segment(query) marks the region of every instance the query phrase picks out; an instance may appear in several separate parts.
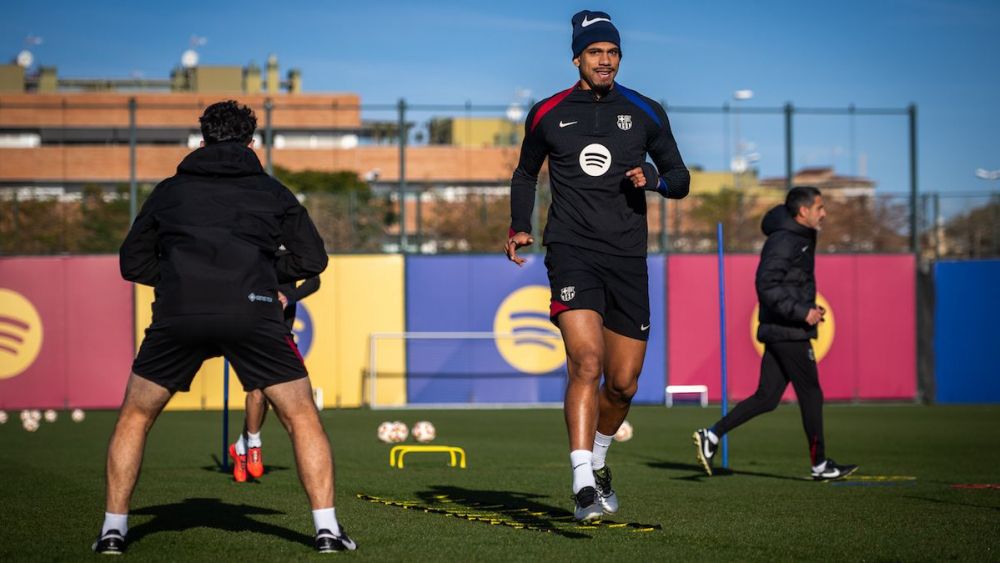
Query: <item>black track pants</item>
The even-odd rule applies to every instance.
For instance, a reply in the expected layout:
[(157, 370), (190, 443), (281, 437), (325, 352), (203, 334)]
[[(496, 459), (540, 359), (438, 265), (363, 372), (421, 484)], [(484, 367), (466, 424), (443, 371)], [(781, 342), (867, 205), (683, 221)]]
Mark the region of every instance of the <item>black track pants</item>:
[(802, 421), (809, 445), (811, 462), (814, 466), (825, 459), (822, 412), (823, 396), (819, 383), (817, 367), (810, 341), (766, 343), (761, 365), (759, 385), (755, 393), (741, 402), (712, 428), (720, 437), (758, 415), (774, 410), (778, 405), (782, 395), (789, 382), (793, 385), (801, 412)]

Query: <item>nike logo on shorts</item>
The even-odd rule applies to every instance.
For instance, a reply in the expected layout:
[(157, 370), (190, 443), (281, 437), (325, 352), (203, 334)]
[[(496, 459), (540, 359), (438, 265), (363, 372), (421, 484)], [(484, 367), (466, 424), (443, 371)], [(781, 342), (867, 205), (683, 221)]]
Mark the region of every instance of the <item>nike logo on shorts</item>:
[(560, 121), (559, 123), (559, 127), (562, 128), (578, 123), (578, 121), (568, 122), (563, 123), (565, 122)]
[(645, 331), (649, 329), (650, 327), (649, 323), (645, 325), (641, 325), (640, 328), (641, 331)]

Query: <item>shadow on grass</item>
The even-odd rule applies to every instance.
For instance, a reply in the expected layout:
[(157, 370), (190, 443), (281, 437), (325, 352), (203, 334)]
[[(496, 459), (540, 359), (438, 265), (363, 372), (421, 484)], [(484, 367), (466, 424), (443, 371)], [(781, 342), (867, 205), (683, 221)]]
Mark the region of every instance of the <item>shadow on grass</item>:
[(149, 515), (154, 517), (149, 521), (129, 529), (128, 538), (130, 543), (141, 541), (145, 536), (162, 532), (171, 532), (203, 527), (232, 532), (242, 532), (247, 531), (276, 536), (286, 540), (311, 546), (314, 538), (290, 529), (258, 521), (248, 517), (252, 515), (275, 515), (284, 513), (276, 510), (244, 504), (227, 504), (216, 498), (189, 498), (179, 503), (152, 506), (130, 511), (134, 515)]
[(696, 474), (680, 477), (674, 477), (671, 479), (699, 482), (708, 479), (722, 477), (728, 477), (736, 475), (759, 477), (784, 480), (801, 481), (806, 479), (760, 472), (746, 471), (736, 471), (729, 469), (719, 467), (713, 468), (713, 474), (711, 477), (705, 474), (704, 470), (700, 465), (688, 463), (681, 463), (666, 461), (649, 461), (646, 466), (656, 469), (662, 469), (682, 471), (692, 471)]
[(407, 509), (448, 516), (531, 531), (550, 533), (571, 539), (592, 539), (591, 535), (581, 532), (626, 531), (650, 532), (664, 529), (661, 524), (645, 524), (637, 522), (620, 522), (606, 518), (586, 523), (577, 522), (572, 512), (563, 508), (541, 503), (537, 499), (545, 497), (537, 494), (509, 491), (483, 490), (473, 490), (450, 486), (435, 486), (428, 490), (417, 494), (423, 504), (405, 501), (398, 501), (361, 494), (357, 497), (370, 501)]
[(590, 535), (566, 529), (569, 526), (576, 526), (572, 512), (565, 509), (540, 502), (535, 499), (545, 498), (538, 494), (512, 491), (474, 490), (451, 486), (435, 486), (427, 490), (416, 494), (426, 505), (460, 507), (472, 512), (492, 512), (517, 525), (528, 529), (547, 532), (571, 539), (591, 539)]

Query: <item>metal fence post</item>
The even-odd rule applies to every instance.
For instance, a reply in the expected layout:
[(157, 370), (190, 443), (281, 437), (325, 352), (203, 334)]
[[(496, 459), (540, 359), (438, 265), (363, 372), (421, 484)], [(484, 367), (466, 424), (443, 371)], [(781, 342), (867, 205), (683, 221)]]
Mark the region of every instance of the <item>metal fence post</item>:
[(794, 108), (791, 102), (787, 102), (784, 106), (785, 154), (786, 190), (791, 190), (793, 186), (793, 118)]
[(406, 146), (406, 124), (405, 120), (406, 104), (405, 99), (400, 98), (398, 102), (398, 131), (399, 153), (399, 168), (398, 197), (400, 209), (400, 233), (399, 238), (400, 252), (404, 254), (407, 252), (407, 247), (408, 243), (406, 229), (406, 204), (405, 200), (406, 184), (406, 158), (405, 154)]
[(267, 98), (264, 103), (265, 115), (265, 137), (264, 135), (266, 171), (269, 175), (273, 175), (273, 162), (272, 157), (273, 135), (272, 118), (273, 106), (273, 102), (271, 98)]
[(137, 132), (136, 115), (137, 103), (135, 97), (130, 97), (128, 101), (129, 121), (129, 170), (130, 177), (129, 181), (130, 191), (129, 214), (130, 220), (130, 224), (133, 223), (137, 215), (137, 183), (136, 172), (137, 168), (136, 164)]
[(917, 216), (916, 211), (918, 191), (917, 166), (917, 106), (912, 103), (908, 107), (909, 129), (910, 191), (910, 251), (916, 255), (919, 255), (920, 248), (917, 230)]

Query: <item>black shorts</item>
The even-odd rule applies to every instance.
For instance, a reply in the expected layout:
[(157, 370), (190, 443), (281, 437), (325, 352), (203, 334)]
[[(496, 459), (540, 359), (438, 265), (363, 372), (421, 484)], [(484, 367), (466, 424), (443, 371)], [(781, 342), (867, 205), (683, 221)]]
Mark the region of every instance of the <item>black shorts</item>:
[(212, 357), (224, 356), (230, 361), (246, 392), (309, 376), (289, 328), (280, 320), (261, 317), (218, 315), (188, 315), (156, 320), (146, 329), (145, 336), (132, 366), (133, 373), (160, 385), (173, 392), (189, 390), (192, 381), (204, 361)]
[(597, 311), (603, 318), (603, 324), (607, 329), (630, 338), (646, 341), (649, 336), (650, 318), (647, 263), (645, 257), (630, 257), (618, 256), (564, 244), (549, 244), (547, 250), (545, 261), (551, 288), (550, 319), (558, 327), (558, 314), (568, 310), (587, 309)]

